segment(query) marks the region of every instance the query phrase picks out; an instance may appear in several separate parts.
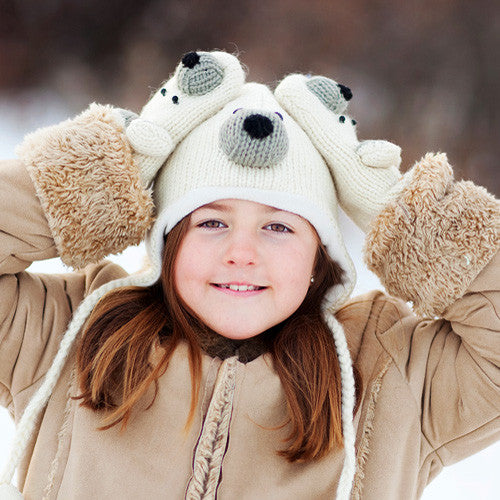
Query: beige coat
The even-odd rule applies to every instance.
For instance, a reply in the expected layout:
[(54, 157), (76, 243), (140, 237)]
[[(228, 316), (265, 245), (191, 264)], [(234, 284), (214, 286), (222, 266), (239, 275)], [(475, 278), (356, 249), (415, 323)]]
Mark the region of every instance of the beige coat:
[[(267, 353), (244, 365), (234, 357), (222, 361), (204, 354), (202, 388), (194, 425), (184, 440), (181, 433), (190, 405), (190, 382), (185, 345), (180, 343), (165, 374), (160, 379), (159, 397), (147, 412), (137, 408), (125, 433), (120, 434), (117, 428), (98, 432), (99, 416), (67, 397), (78, 392), (74, 379), (74, 354), (70, 357), (36, 429), (36, 438), (30, 445), (19, 474), (19, 482), (26, 499), (169, 499), (198, 498), (205, 484), (197, 484), (193, 470), (205, 470), (205, 478), (216, 489), (218, 499), (333, 499), (343, 463), (342, 449), (313, 464), (290, 464), (275, 454), (288, 430), (265, 430), (282, 422), (285, 415), (285, 396)], [(444, 467), (478, 451), (500, 438), (500, 271), (497, 239), (471, 280), (465, 272), (466, 291), (450, 299), (440, 318), (425, 320), (414, 315), (403, 300), (375, 291), (353, 300), (353, 319), (344, 324), (350, 350), (364, 381), (361, 406), (355, 418), (358, 465), (352, 498), (374, 499), (418, 499), (424, 488)], [(88, 266), (83, 270), (59, 275), (32, 274), (25, 270), (31, 262), (55, 257), (62, 252), (53, 241), (60, 229), (48, 224), (25, 166), (19, 161), (0, 162), (0, 401), (17, 421), (50, 365), (73, 311), (87, 294), (104, 283), (127, 274), (118, 266), (107, 261)], [(435, 289), (441, 281), (430, 275), (423, 286)], [(381, 241), (372, 233), (368, 251)], [(445, 258), (438, 267), (447, 267)], [(82, 221), (82, 239), (86, 230)]]

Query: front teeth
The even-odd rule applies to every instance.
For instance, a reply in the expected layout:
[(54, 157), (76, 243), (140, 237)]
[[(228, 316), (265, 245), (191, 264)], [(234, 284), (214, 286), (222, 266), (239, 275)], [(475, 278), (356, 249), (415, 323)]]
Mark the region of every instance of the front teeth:
[(231, 285), (225, 285), (221, 284), (220, 287), (223, 288), (228, 288), (235, 291), (251, 291), (259, 289), (259, 287), (242, 285), (243, 286)]

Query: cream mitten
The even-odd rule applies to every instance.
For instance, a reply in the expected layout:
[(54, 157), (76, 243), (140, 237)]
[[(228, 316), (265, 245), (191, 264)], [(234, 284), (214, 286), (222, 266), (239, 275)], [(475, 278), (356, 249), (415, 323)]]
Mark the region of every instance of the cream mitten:
[(243, 86), (245, 75), (240, 63), (236, 57), (225, 52), (197, 52), (185, 53), (174, 74), (152, 97), (144, 107), (138, 117), (128, 110), (117, 110), (123, 125), (126, 129), (126, 135), (132, 147), (135, 151), (134, 160), (141, 170), (141, 178), (145, 186), (150, 184), (157, 172), (174, 148), (191, 130), (211, 116), (239, 94)]
[(345, 112), (352, 95), (350, 89), (332, 80), (322, 76), (310, 77), (299, 74), (292, 74), (283, 79), (275, 91), (276, 98), (289, 114), (299, 123), (328, 164), (334, 180), (340, 205), (346, 213), (363, 231), (367, 231), (371, 221), (387, 204), (399, 194), (407, 181), (399, 171), (401, 159), (399, 146), (383, 140), (373, 140), (359, 141), (356, 134), (356, 123)]

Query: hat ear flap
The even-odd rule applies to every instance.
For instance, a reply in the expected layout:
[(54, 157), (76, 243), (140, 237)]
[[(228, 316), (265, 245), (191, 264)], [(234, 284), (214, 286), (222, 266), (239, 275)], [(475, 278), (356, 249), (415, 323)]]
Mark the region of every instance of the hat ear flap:
[(281, 105), (305, 131), (328, 165), (335, 184), (340, 205), (347, 214), (362, 230), (367, 231), (371, 221), (402, 188), (402, 176), (399, 169), (401, 159), (399, 147), (384, 140), (359, 141), (357, 137), (356, 122), (344, 113), (353, 94), (348, 87), (322, 76), (311, 77), (299, 74), (292, 74), (283, 79), (275, 91), (275, 97)]
[(146, 186), (150, 184), (159, 169), (179, 142), (193, 129), (220, 110), (223, 106), (241, 93), (245, 77), (243, 69), (238, 59), (233, 55), (223, 52), (197, 52), (188, 52), (183, 56), (172, 78), (163, 84), (153, 95), (141, 112), (138, 118), (131, 120), (126, 129), (126, 135), (135, 152), (134, 160), (141, 170), (141, 178)]

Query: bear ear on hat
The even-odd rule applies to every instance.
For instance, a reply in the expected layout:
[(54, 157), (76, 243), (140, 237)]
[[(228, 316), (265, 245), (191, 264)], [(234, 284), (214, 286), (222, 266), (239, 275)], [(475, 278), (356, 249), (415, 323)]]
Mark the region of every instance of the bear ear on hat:
[(321, 76), (317, 76), (306, 79), (306, 87), (329, 109), (335, 113), (338, 114), (345, 112), (348, 106), (348, 101), (353, 97), (351, 90), (347, 87), (328, 78)]
[(126, 123), (126, 135), (134, 151), (134, 160), (141, 170), (141, 178), (147, 187), (160, 168), (179, 142), (192, 130), (220, 110), (226, 104), (241, 93), (245, 78), (245, 73), (238, 59), (234, 55), (220, 51), (208, 52), (194, 51), (183, 55), (173, 76), (158, 89), (143, 108), (139, 116)]

